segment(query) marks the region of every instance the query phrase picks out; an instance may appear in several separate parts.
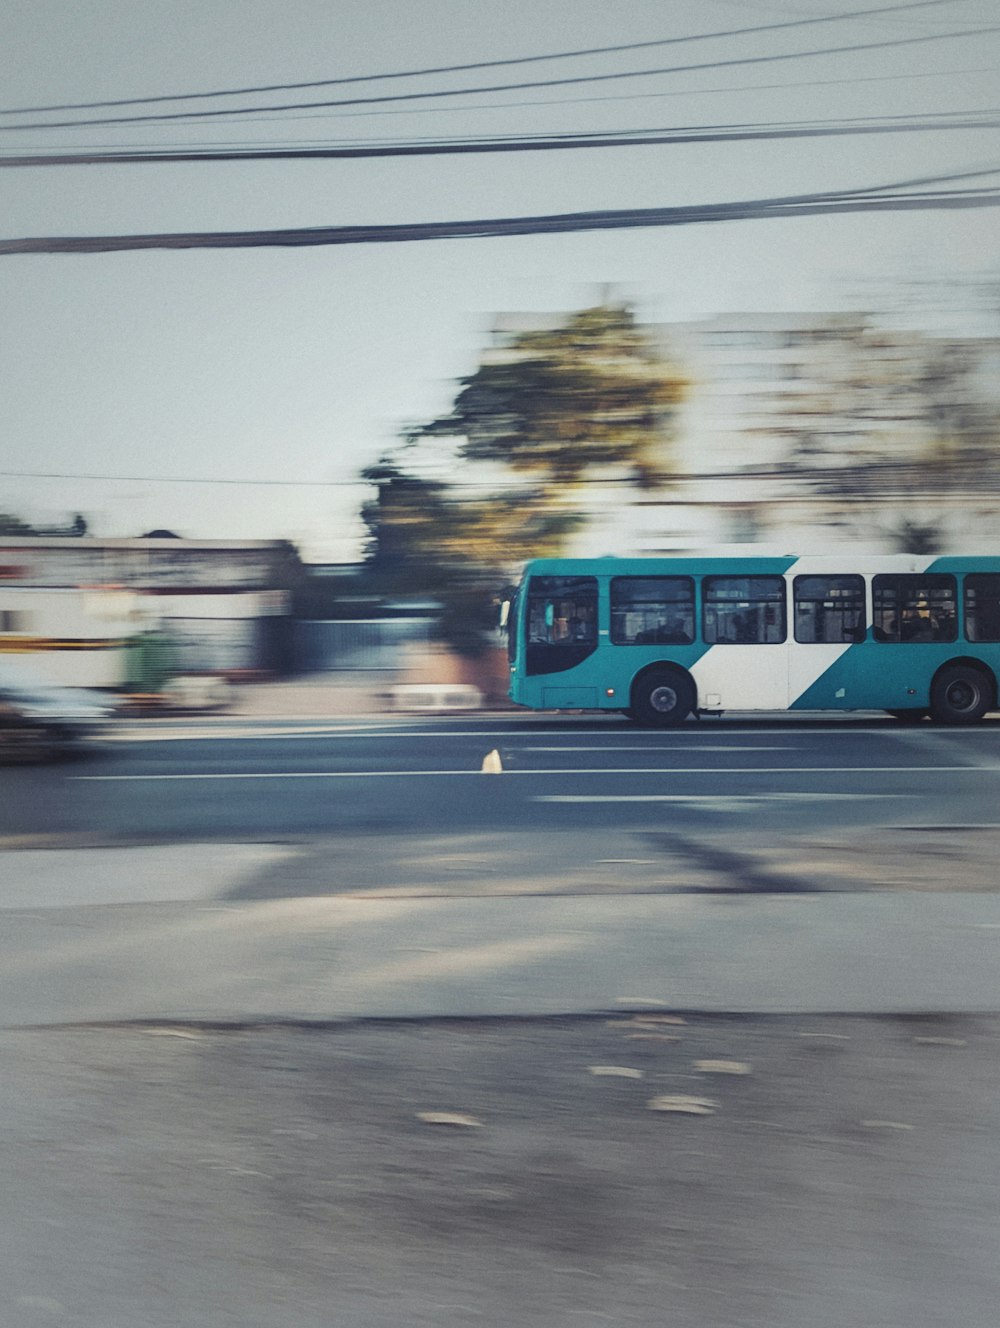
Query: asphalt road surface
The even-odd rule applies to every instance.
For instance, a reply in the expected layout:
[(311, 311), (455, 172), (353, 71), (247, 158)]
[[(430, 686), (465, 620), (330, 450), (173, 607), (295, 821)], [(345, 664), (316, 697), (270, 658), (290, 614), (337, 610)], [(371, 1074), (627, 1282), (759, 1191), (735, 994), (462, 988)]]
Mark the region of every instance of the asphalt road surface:
[[(362, 832), (368, 834), (485, 831), (511, 838), (524, 830), (699, 830), (724, 821), (735, 833), (764, 828), (770, 833), (870, 825), (956, 826), (1000, 823), (1000, 720), (967, 730), (901, 726), (891, 721), (738, 721), (712, 718), (668, 731), (647, 731), (617, 720), (535, 717), (453, 718), (427, 720), (388, 719), (354, 723), (149, 722), (147, 726), (121, 726), (101, 749), (65, 763), (0, 768), (0, 836), (92, 836), (110, 843)], [(503, 770), (496, 777), (483, 776), (484, 760)]]

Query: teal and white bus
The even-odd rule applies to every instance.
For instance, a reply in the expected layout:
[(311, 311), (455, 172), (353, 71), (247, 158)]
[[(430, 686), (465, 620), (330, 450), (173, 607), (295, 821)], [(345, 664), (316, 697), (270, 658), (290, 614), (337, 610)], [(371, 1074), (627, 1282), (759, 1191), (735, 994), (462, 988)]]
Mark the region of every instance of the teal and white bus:
[(997, 707), (1000, 670), (1000, 557), (856, 555), (562, 559), (535, 560), (526, 566), (521, 584), (502, 612), (508, 639), (511, 700), (527, 708), (620, 711), (646, 726), (673, 726), (694, 714), (745, 711), (885, 710), (903, 722), (930, 717), (943, 724), (972, 724)]

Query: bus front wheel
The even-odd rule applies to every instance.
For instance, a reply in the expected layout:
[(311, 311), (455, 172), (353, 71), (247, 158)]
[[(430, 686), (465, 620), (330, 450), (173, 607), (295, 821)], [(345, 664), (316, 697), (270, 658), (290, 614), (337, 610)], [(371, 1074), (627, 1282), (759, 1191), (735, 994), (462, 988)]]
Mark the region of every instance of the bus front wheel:
[(957, 725), (977, 722), (992, 706), (993, 702), (991, 685), (985, 674), (976, 669), (963, 666), (953, 666), (942, 671), (934, 681), (931, 692), (931, 715), (937, 723)]
[(677, 725), (684, 722), (695, 707), (696, 695), (694, 684), (689, 676), (678, 670), (664, 668), (645, 674), (632, 685), (632, 704), (628, 713), (638, 722), (647, 726), (666, 727)]

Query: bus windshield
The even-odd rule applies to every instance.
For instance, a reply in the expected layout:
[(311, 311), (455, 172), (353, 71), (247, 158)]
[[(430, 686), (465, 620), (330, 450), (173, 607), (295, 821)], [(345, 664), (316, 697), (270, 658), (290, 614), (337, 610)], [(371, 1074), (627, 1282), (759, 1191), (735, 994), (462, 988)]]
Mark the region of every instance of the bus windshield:
[(597, 581), (595, 577), (532, 576), (528, 584), (526, 627), (526, 672), (530, 675), (548, 674), (574, 667), (595, 651), (597, 646)]

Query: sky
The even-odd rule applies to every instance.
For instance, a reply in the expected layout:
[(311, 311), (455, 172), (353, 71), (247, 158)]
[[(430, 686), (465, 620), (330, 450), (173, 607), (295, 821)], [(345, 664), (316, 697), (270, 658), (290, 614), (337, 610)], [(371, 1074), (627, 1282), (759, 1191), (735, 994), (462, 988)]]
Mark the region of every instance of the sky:
[[(960, 323), (999, 268), (997, 209), (887, 211), (577, 233), (316, 247), (0, 254), (0, 510), (48, 523), (82, 511), (98, 536), (134, 536), (161, 527), (192, 538), (293, 539), (313, 561), (353, 560), (361, 548), (359, 472), (396, 444), (403, 429), (446, 412), (460, 377), (473, 371), (497, 312), (585, 308), (611, 290), (657, 324), (728, 312), (920, 307)], [(1000, 32), (945, 36), (1000, 24), (993, 0), (951, 0), (860, 18), (564, 59), (217, 99), (0, 116), (0, 155), (97, 149), (356, 143), (372, 140), (555, 134), (996, 112), (1000, 99)], [(0, 239), (392, 224), (720, 203), (858, 187), (1000, 166), (997, 129), (981, 127), (907, 133), (530, 152), (321, 160), (44, 166), (0, 170)], [(682, 38), (876, 7), (861, 0), (700, 0), (503, 0), (18, 0), (0, 8), (0, 110), (344, 79)], [(252, 106), (254, 114), (197, 120), (55, 127), (52, 121)], [(360, 104), (356, 99), (632, 72), (595, 82)], [(275, 104), (340, 99), (356, 104), (264, 113)], [(875, 48), (775, 60), (795, 53), (866, 44)]]

